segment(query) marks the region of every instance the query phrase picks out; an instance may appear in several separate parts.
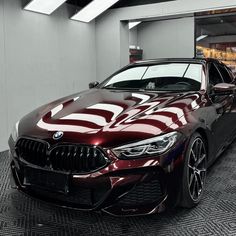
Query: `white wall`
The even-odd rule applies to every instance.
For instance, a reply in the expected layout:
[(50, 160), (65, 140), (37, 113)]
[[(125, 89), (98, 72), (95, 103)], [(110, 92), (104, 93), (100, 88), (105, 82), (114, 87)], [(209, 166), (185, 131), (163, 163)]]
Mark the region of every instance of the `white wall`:
[(7, 127), (8, 122), (7, 105), (7, 95), (6, 97), (7, 92), (6, 85), (5, 70), (5, 66), (4, 53), (5, 55), (4, 40), (3, 36), (4, 34), (4, 28), (2, 23), (4, 19), (3, 15), (4, 15), (3, 5), (3, 1), (0, 1), (0, 49), (0, 97), (0, 151), (4, 149), (6, 149), (6, 141), (8, 128)]
[(113, 17), (113, 11), (108, 11), (100, 17), (98, 21), (96, 21), (96, 54), (97, 58), (96, 62), (97, 68), (97, 81), (103, 81), (117, 69), (121, 66), (126, 65), (129, 61), (128, 53), (129, 49), (129, 35), (128, 24), (120, 22), (119, 18), (115, 19)]
[(0, 0), (0, 104), (0, 151), (7, 149), (7, 140), (14, 123), (25, 114), (29, 112), (40, 105), (60, 97), (71, 94), (88, 88), (88, 82), (96, 80), (96, 76), (95, 23), (85, 24), (68, 19), (68, 12), (66, 6), (63, 6), (50, 16), (44, 15), (22, 10), (21, 4), (21, 0)]
[(143, 59), (167, 58), (190, 57), (190, 58), (194, 56), (194, 17), (186, 17), (188, 18), (173, 19), (169, 20), (148, 22), (144, 22), (138, 26), (138, 34), (137, 38), (138, 40), (138, 44), (143, 50)]
[(131, 29), (129, 33), (129, 45), (139, 46), (138, 43), (138, 33), (137, 28), (139, 27), (135, 27)]

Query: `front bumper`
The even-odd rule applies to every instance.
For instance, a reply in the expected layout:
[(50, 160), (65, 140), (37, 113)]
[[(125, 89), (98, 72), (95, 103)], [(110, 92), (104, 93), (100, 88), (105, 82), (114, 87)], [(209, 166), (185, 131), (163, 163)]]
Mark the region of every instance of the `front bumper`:
[[(169, 153), (159, 158), (134, 160), (130, 161), (122, 160), (113, 161), (109, 166), (95, 173), (84, 175), (69, 174), (68, 191), (63, 193), (44, 186), (26, 184), (26, 168), (33, 168), (33, 170), (44, 171), (44, 169), (25, 162), (20, 159), (15, 155), (14, 150), (9, 153), (11, 161), (11, 182), (12, 186), (29, 195), (64, 207), (69, 207), (87, 211), (96, 210), (101, 210), (113, 215), (123, 216), (128, 215), (144, 215), (163, 211), (167, 206), (176, 204), (178, 200), (178, 192), (182, 175), (183, 161), (183, 155), (186, 144), (182, 143)], [(54, 170), (49, 172), (56, 173)]]

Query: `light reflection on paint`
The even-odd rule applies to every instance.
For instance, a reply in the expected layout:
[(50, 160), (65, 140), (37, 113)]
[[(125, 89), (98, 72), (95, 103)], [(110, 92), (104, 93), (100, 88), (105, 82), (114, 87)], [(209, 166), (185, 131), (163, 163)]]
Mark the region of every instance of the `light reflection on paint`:
[[(43, 129), (50, 131), (54, 131), (59, 130), (64, 132), (68, 132), (85, 133), (91, 133), (89, 132), (94, 131), (96, 130), (94, 129), (88, 128), (84, 126), (75, 125), (71, 125), (55, 124), (51, 124), (44, 122), (41, 118), (40, 120), (37, 124), (37, 126)], [(95, 131), (99, 131), (99, 129), (98, 129)]]
[(172, 118), (169, 117), (164, 115), (151, 115), (147, 116), (140, 118), (141, 120), (145, 119), (146, 120), (155, 120), (163, 123), (167, 126), (170, 126), (173, 122)]
[(159, 110), (159, 111), (168, 112), (172, 113), (177, 115), (178, 119), (184, 124), (188, 123), (187, 122), (185, 118), (185, 116), (183, 110), (179, 108), (175, 107), (170, 106), (172, 107), (167, 107)]
[(150, 160), (146, 162), (143, 166), (144, 167), (148, 166), (152, 166), (155, 161), (154, 160)]
[(112, 177), (110, 178), (111, 182), (111, 186), (113, 187), (120, 182), (121, 182), (126, 179), (123, 177)]
[(161, 129), (155, 126), (146, 124), (133, 124), (124, 129), (121, 130), (124, 132), (142, 132), (142, 133), (144, 132), (150, 134), (156, 135), (162, 131)]
[[(151, 96), (134, 93), (131, 95), (142, 100), (138, 105), (123, 113), (125, 108), (116, 104), (104, 103), (99, 103), (90, 106), (84, 109), (96, 114), (87, 114), (86, 112), (80, 113), (74, 113), (58, 118), (61, 120), (86, 121), (97, 126), (96, 128), (90, 128), (89, 126), (81, 125), (50, 124), (50, 118), (52, 118), (65, 108), (71, 102), (68, 101), (53, 108), (50, 112), (50, 116), (48, 121), (41, 119), (37, 125), (41, 128), (50, 131), (54, 131), (58, 130), (70, 132), (95, 134), (100, 131), (107, 132), (138, 132), (156, 135), (162, 132), (159, 125), (149, 124), (145, 124), (147, 120), (155, 120), (172, 129), (176, 129), (183, 125), (187, 124), (185, 111), (187, 113), (189, 108), (198, 108), (199, 106), (197, 102), (199, 95), (195, 94), (185, 99), (178, 100), (171, 102), (168, 107), (157, 109), (159, 104), (172, 100), (175, 97), (166, 97), (150, 102), (144, 103), (149, 100), (150, 100)], [(101, 111), (107, 111), (112, 113), (112, 118), (108, 119), (105, 115), (101, 115)], [(121, 113), (124, 118), (117, 123), (116, 119)], [(76, 97), (70, 101), (72, 102), (80, 98)], [(167, 113), (166, 115), (161, 113)]]
[(141, 99), (141, 103), (140, 101), (139, 104), (143, 104), (144, 103), (150, 99), (150, 96), (142, 94), (134, 93), (132, 93), (132, 96), (137, 98)]
[(123, 112), (124, 108), (120, 106), (111, 104), (102, 103), (98, 103), (98, 104), (93, 105), (85, 109), (96, 109), (104, 111), (108, 111), (113, 113), (113, 115), (111, 119), (112, 120), (114, 120), (117, 116)]
[[(192, 95), (192, 96), (185, 99), (182, 99), (181, 101), (181, 105), (182, 103), (185, 104), (183, 103), (187, 104), (185, 105), (190, 104), (192, 110), (193, 109), (198, 109), (200, 107), (198, 103), (197, 104), (197, 99), (201, 98), (200, 97), (199, 94), (196, 94)], [(179, 104), (179, 101), (176, 101), (171, 104)]]
[(68, 120), (85, 121), (90, 122), (99, 126), (104, 126), (108, 124), (103, 116), (83, 113), (77, 113), (72, 114), (65, 116), (59, 119), (64, 120)]
[(61, 104), (57, 106), (51, 110), (51, 117), (53, 117), (59, 112), (63, 109), (63, 105)]

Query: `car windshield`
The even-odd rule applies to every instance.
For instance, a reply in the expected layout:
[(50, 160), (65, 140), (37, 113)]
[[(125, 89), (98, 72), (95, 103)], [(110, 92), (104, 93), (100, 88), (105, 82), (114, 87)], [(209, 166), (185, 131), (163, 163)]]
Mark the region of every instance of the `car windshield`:
[(105, 81), (101, 85), (102, 88), (113, 89), (125, 89), (144, 90), (167, 91), (196, 91), (200, 90), (201, 86), (203, 71), (203, 67), (201, 64), (187, 63), (164, 63), (166, 64), (148, 65), (137, 65), (124, 70), (116, 74)]

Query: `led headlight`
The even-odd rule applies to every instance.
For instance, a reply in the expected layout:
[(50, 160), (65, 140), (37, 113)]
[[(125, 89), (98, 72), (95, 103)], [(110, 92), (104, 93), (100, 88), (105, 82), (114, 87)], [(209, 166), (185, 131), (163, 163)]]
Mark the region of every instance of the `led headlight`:
[(112, 149), (112, 150), (116, 155), (117, 157), (129, 159), (127, 158), (138, 158), (142, 156), (152, 155), (156, 155), (161, 154), (165, 152), (171, 148), (178, 140), (180, 138), (181, 134), (177, 132), (172, 132), (166, 134), (149, 139), (126, 145)]
[(16, 142), (16, 141), (18, 137), (18, 132), (19, 120), (14, 126), (12, 130), (12, 131), (11, 135), (13, 140)]

